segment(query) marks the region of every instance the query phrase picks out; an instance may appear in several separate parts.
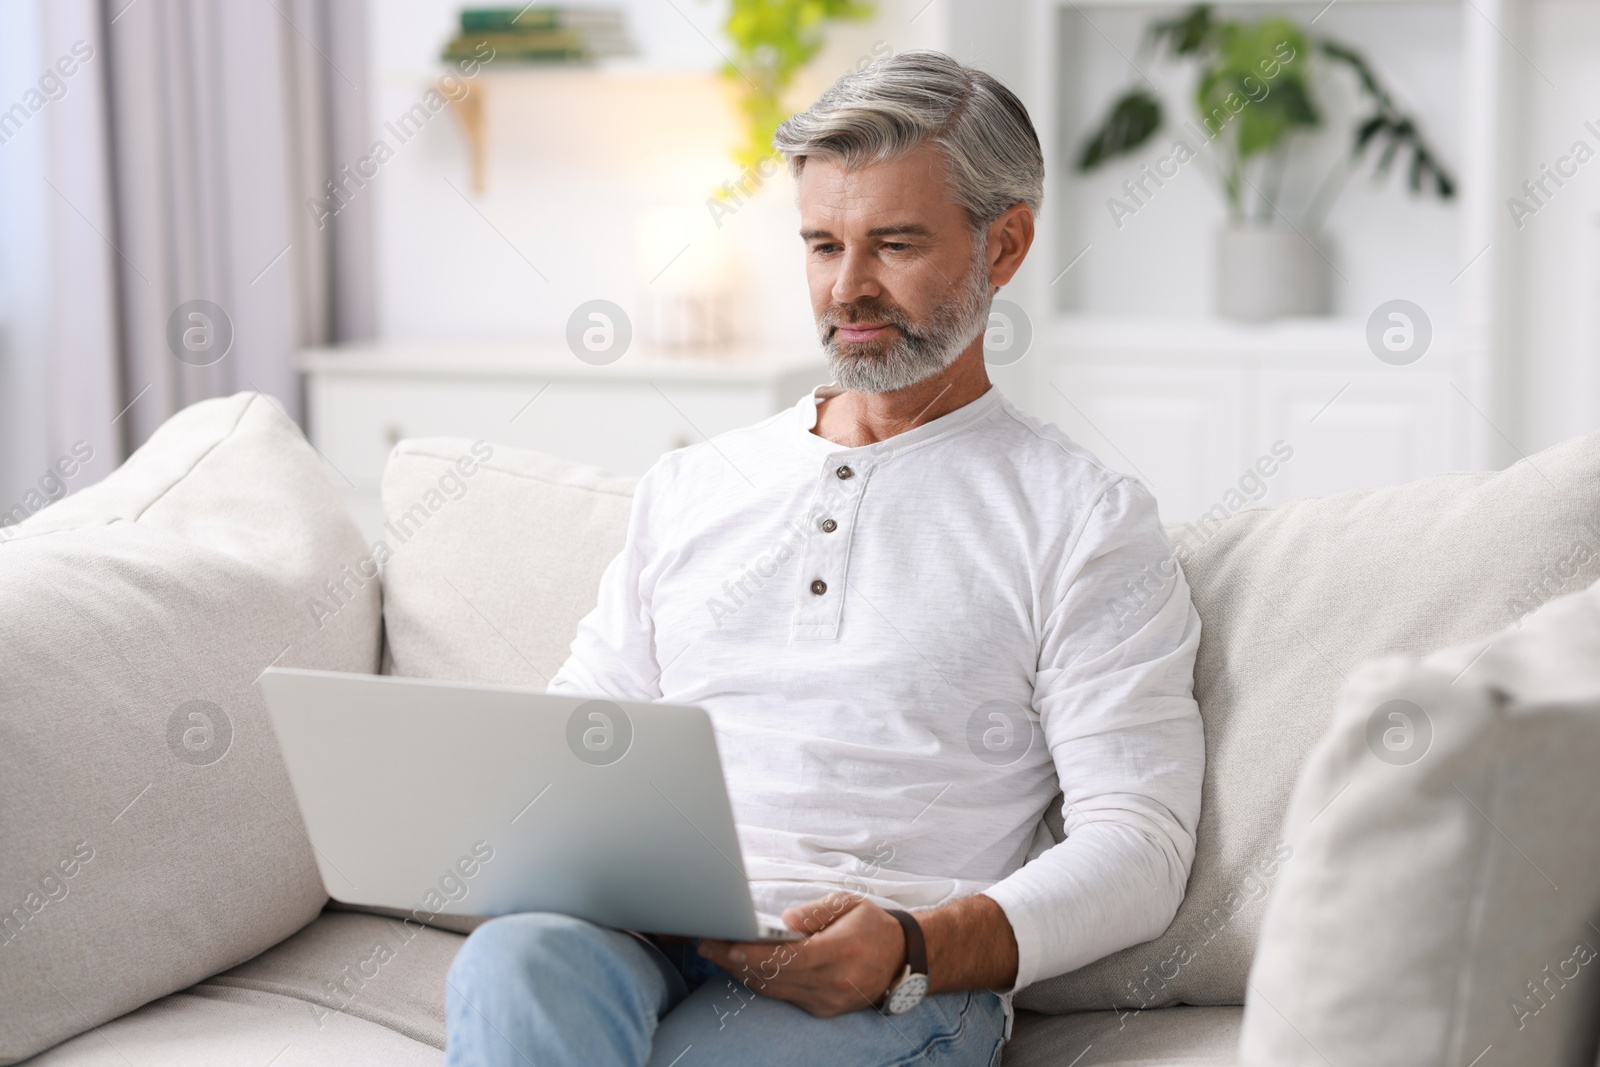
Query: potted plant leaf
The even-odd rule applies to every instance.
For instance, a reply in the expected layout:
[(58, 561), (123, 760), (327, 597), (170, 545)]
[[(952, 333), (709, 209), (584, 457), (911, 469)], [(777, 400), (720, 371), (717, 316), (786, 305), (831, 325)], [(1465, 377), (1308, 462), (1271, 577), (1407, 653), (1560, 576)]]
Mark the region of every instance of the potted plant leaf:
[(836, 21), (869, 19), (874, 13), (874, 4), (860, 0), (731, 0), (723, 29), (736, 50), (722, 72), (740, 91), (740, 103), (748, 138), (735, 155), (740, 163), (751, 168), (773, 155), (772, 140), (778, 125), (793, 113), (784, 107), (782, 97), (797, 72), (822, 49), (828, 24)]
[[(1199, 65), (1193, 100), (1196, 118), (1186, 122), (1174, 153), (1180, 163), (1208, 154), (1227, 203), (1228, 221), (1218, 240), (1219, 310), (1226, 317), (1255, 320), (1328, 311), (1328, 263), (1313, 240), (1345, 181), (1374, 154), (1373, 175), (1380, 180), (1404, 157), (1411, 192), (1451, 200), (1456, 182), (1425, 140), (1416, 119), (1402, 111), (1361, 54), (1344, 44), (1310, 35), (1287, 17), (1271, 16), (1252, 21), (1217, 18), (1209, 4), (1197, 4), (1175, 17), (1153, 22), (1146, 32), (1145, 50)], [(1322, 112), (1312, 88), (1320, 67), (1350, 71), (1370, 112), (1353, 127), (1351, 148), (1318, 187), (1297, 222), (1282, 211), (1281, 188), (1292, 156), (1306, 145), (1308, 134), (1322, 125)], [(1162, 101), (1140, 86), (1121, 94), (1081, 147), (1076, 169), (1086, 173), (1143, 147), (1164, 124)], [(1124, 195), (1135, 201), (1160, 179), (1145, 167), (1138, 181), (1124, 184)], [(1107, 205), (1115, 222), (1137, 210), (1137, 205), (1113, 196)]]

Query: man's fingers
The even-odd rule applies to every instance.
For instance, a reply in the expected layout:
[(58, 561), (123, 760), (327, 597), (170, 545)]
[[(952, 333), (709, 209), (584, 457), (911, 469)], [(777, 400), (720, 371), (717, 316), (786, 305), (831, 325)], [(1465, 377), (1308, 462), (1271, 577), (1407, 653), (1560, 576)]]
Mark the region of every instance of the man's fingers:
[(818, 900), (786, 909), (781, 917), (790, 928), (813, 934), (820, 932), (860, 903), (863, 898), (850, 893), (834, 892)]
[[(796, 1005), (816, 1017), (830, 1017), (871, 1007), (874, 1001), (863, 989), (878, 986), (880, 976), (863, 972), (855, 933), (847, 930), (842, 937), (823, 936), (799, 942), (731, 942), (708, 939), (700, 941), (698, 951), (752, 990)], [(829, 923), (860, 905), (860, 899), (841, 894), (785, 911), (785, 921), (824, 918)]]

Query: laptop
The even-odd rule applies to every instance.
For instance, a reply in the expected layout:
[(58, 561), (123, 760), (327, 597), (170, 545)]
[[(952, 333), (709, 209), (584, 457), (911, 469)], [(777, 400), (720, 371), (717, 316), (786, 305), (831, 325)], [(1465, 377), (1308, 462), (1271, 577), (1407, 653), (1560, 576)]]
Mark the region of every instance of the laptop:
[(272, 667), (259, 680), (324, 885), (331, 898), (348, 904), (404, 909), (424, 921), (435, 914), (487, 916), (540, 911), (572, 915), (624, 931), (745, 941), (798, 939), (803, 935), (754, 910), (711, 724), (702, 708), (546, 694), (519, 688)]

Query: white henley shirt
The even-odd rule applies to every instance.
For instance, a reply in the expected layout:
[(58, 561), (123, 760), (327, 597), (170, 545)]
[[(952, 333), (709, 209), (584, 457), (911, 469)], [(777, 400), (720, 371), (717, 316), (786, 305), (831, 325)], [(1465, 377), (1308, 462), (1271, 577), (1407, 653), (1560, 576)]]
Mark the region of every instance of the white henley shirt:
[[(1201, 625), (1147, 489), (1107, 468), (1058, 429), (1017, 409), (994, 388), (961, 408), (875, 445), (847, 450), (813, 433), (819, 401), (841, 390), (824, 385), (778, 416), (662, 457), (638, 483), (624, 549), (603, 573), (597, 606), (584, 620), (550, 691), (703, 707), (712, 720), (756, 907), (768, 915), (844, 888), (887, 906), (928, 909), (981, 891), (999, 903), (1017, 936), (1018, 988), (1160, 935), (1180, 904), (1192, 860), (1205, 755), (1191, 678)], [(1060, 790), (1068, 836), (1055, 844), (1041, 822)]]

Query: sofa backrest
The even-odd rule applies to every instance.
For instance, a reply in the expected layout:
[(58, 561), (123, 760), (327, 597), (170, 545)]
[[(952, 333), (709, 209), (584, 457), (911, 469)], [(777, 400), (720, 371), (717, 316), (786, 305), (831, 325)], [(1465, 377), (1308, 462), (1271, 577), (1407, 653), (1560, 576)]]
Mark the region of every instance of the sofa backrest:
[(241, 394), (186, 407), (109, 477), (0, 532), (0, 820), (0, 1064), (8, 1064), (254, 956), (314, 919), (327, 899), (255, 681), (268, 664), (371, 673), (378, 665), (380, 607), (377, 575), (349, 577), (363, 549), (358, 529), (311, 447), (275, 401)]
[(1407, 484), (1245, 511), (1185, 538), (1182, 526), (1169, 529), (1203, 624), (1195, 688), (1206, 730), (1207, 767), (1196, 855), (1185, 899), (1165, 935), (1026, 990), (1017, 1004), (1039, 1011), (1138, 1008), (1171, 1004), (1242, 1004), (1269, 891), (1285, 865), (1296, 862), (1282, 827), (1292, 788), (1312, 746), (1325, 732), (1341, 690), (1359, 664), (1379, 656), (1416, 656), (1498, 631), (1549, 598), (1582, 588), (1600, 575), (1600, 434), (1558, 445), (1499, 472), (1438, 475)]
[[(1185, 902), (1164, 936), (1022, 991), (1018, 1006), (1048, 1012), (1151, 1007), (1175, 1003), (1242, 1004), (1267, 893), (1294, 851), (1279, 831), (1292, 786), (1311, 745), (1323, 733), (1346, 675), (1376, 655), (1416, 655), (1498, 630), (1545, 599), (1593, 582), (1600, 567), (1600, 434), (1558, 446), (1497, 473), (1446, 474), (1404, 485), (1245, 511), (1201, 529), (1169, 529), (1203, 623), (1195, 686), (1206, 729), (1208, 764), (1197, 852)], [(460, 498), (431, 511), (425, 526), (385, 570), (386, 621), (396, 672), (467, 680), (542, 683), (562, 662), (578, 621), (593, 603), (600, 573), (623, 543), (631, 482), (547, 457), (494, 445), (493, 457)], [(384, 500), (390, 519), (427, 493), (474, 442), (436, 439), (401, 443), (385, 476)]]

